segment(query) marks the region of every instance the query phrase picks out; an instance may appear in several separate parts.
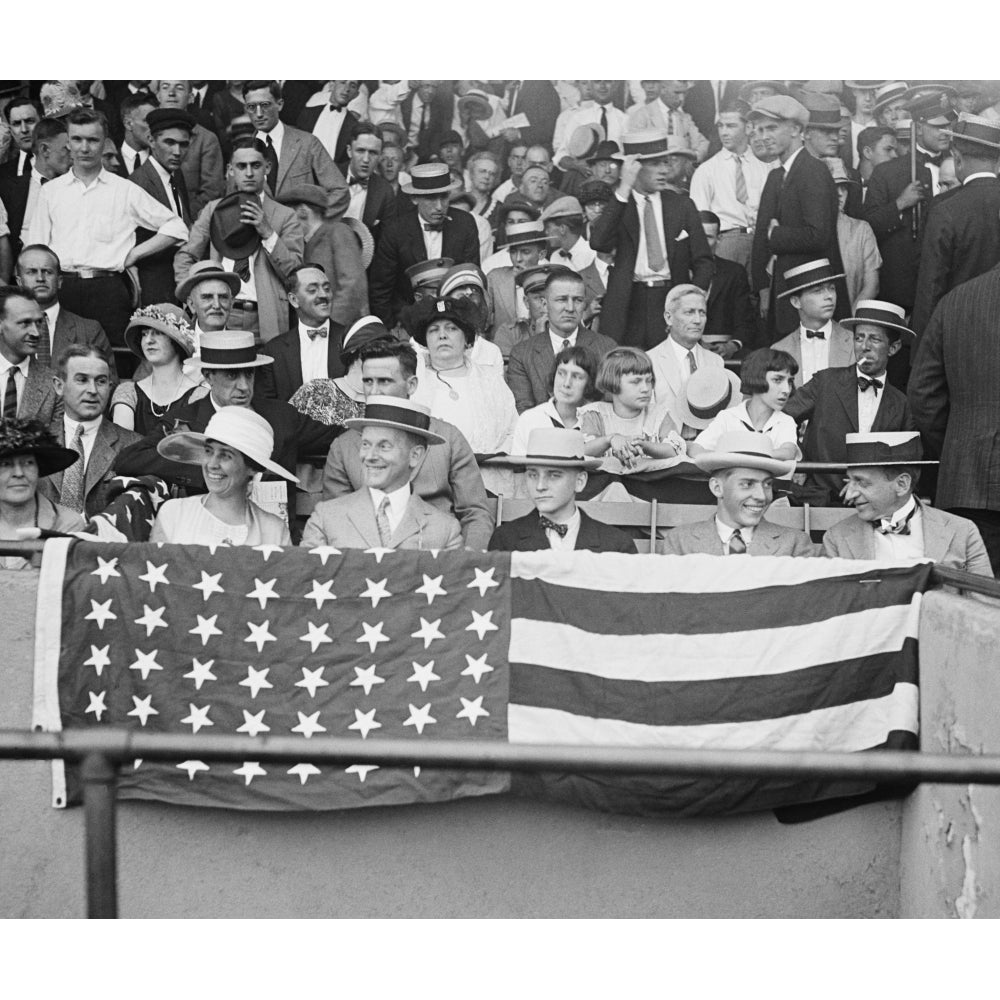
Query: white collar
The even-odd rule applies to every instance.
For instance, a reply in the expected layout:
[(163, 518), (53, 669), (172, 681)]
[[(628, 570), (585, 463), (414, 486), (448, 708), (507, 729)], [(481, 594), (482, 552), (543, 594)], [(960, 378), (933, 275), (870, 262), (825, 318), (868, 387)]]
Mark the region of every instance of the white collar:
[(103, 420), (103, 415), (88, 421), (81, 421), (71, 418), (68, 414), (64, 414), (64, 421), (66, 436), (66, 440), (72, 440), (76, 433), (77, 427), (82, 428), (82, 432), (84, 436), (89, 436), (96, 433), (100, 426)]
[(964, 186), (974, 179), (983, 178), (996, 179), (997, 175), (995, 173), (988, 171), (982, 171), (971, 174), (962, 182)]
[(739, 528), (730, 526), (721, 520), (717, 513), (715, 519), (716, 529), (720, 537), (727, 545), (733, 534), (739, 529), (743, 540), (749, 549), (755, 527), (740, 526)]
[(169, 172), (157, 161), (155, 157), (150, 156), (148, 160), (160, 177), (168, 191), (170, 190), (170, 183), (172, 178)]
[(266, 144), (268, 137), (270, 137), (273, 145), (280, 146), (283, 140), (284, 130), (284, 125), (280, 119), (270, 132), (266, 132), (258, 131), (255, 136)]
[(792, 152), (784, 163), (779, 163), (779, 165), (785, 169), (786, 173), (790, 170), (792, 164), (796, 158), (803, 150), (805, 146), (799, 146), (793, 153)]
[(54, 332), (61, 309), (61, 306), (58, 300), (44, 311), (49, 324), (50, 340)]
[(560, 343), (564, 340), (570, 341), (571, 345), (575, 345), (577, 339), (580, 332), (580, 328), (579, 326), (569, 334), (563, 334), (555, 330), (548, 324), (547, 329), (550, 336), (554, 341), (559, 341)]
[(0, 363), (3, 367), (3, 372), (6, 373), (10, 370), (16, 368), (21, 372), (22, 376), (26, 379), (28, 374), (28, 369), (31, 358), (26, 355), (19, 363), (12, 363), (6, 358), (0, 355)]
[(911, 494), (906, 503), (892, 514), (889, 518), (880, 518), (879, 523), (883, 525), (894, 526), (904, 521), (912, 514), (914, 521), (920, 512), (920, 508), (916, 501), (915, 497)]
[(298, 330), (301, 338), (310, 339), (307, 331), (311, 329), (326, 329), (329, 335), (330, 320), (329, 319), (315, 327), (309, 327), (300, 320), (298, 322)]
[(684, 361), (686, 362), (689, 352), (695, 352), (699, 344), (695, 344), (692, 348), (687, 348), (674, 338), (668, 332), (667, 340), (671, 346), (678, 361)]
[(371, 499), (375, 510), (377, 511), (383, 499), (388, 497), (390, 505), (394, 511), (402, 511), (411, 496), (411, 486), (408, 481), (405, 485), (391, 492), (386, 492), (372, 487), (368, 487)]
[[(825, 334), (825, 343), (829, 343), (832, 333), (833, 323), (832, 319), (827, 321), (823, 326), (816, 328)], [(810, 339), (814, 340), (817, 338), (808, 338), (805, 332), (807, 329), (804, 324), (800, 322), (799, 329), (800, 339), (804, 341)]]

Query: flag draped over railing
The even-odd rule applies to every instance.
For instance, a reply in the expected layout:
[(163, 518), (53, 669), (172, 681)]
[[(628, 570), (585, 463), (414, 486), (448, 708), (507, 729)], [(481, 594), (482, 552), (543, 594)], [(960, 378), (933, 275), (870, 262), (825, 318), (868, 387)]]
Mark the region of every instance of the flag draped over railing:
[[(383, 738), (507, 739), (522, 743), (724, 748), (861, 750), (914, 744), (917, 730), (917, 623), (921, 593), (929, 583), (930, 563), (892, 565), (817, 559), (681, 557), (578, 553), (453, 553), (107, 544), (57, 540), (46, 545), (39, 591), (34, 724), (47, 728), (122, 726), (157, 732), (301, 736), (304, 752), (328, 735), (374, 741)], [(510, 780), (504, 773), (345, 765), (226, 763), (190, 759), (176, 764), (137, 760), (122, 769), (120, 796), (245, 809), (333, 809), (443, 800), (508, 791)], [(717, 813), (772, 807), (845, 791), (778, 782), (545, 775), (517, 783), (521, 791), (610, 809)]]

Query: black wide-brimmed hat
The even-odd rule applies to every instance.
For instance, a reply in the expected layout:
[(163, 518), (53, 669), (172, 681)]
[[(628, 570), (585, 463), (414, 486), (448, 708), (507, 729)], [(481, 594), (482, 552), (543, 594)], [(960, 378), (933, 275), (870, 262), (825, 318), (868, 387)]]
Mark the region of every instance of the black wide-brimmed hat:
[(210, 241), (215, 250), (224, 258), (235, 260), (245, 259), (258, 251), (261, 245), (261, 238), (256, 229), (241, 220), (241, 205), (248, 201), (258, 201), (258, 197), (252, 193), (242, 192), (235, 192), (222, 198), (215, 207), (210, 220)]
[(81, 457), (76, 450), (60, 446), (55, 438), (40, 421), (25, 419), (12, 420), (0, 420), (0, 459), (30, 454), (35, 457), (40, 477), (46, 477), (66, 469)]
[(465, 298), (453, 299), (436, 298), (438, 299), (425, 299), (404, 309), (401, 317), (404, 327), (408, 330), (415, 341), (422, 346), (427, 347), (427, 330), (432, 323), (444, 319), (450, 320), (462, 330), (469, 345), (474, 341), (478, 311), (474, 304)]

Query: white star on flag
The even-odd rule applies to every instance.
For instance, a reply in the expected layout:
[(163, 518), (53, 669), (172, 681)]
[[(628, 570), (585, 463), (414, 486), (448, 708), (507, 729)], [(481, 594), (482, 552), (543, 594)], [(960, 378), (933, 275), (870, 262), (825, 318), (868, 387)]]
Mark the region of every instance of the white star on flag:
[(326, 728), (318, 723), (320, 712), (316, 712), (308, 716), (301, 712), (297, 712), (299, 724), (291, 729), (291, 732), (301, 733), (307, 739), (316, 733), (321, 732), (327, 732)]
[(421, 736), (425, 725), (436, 723), (436, 719), (430, 716), (431, 703), (427, 703), (419, 709), (412, 704), (409, 704), (410, 716), (402, 725), (407, 726), (413, 725), (416, 729)]
[(314, 599), (316, 602), (317, 610), (321, 610), (323, 603), (328, 600), (336, 600), (336, 595), (332, 591), (333, 581), (327, 581), (321, 585), (315, 578), (312, 582), (313, 586), (310, 592), (304, 595), (306, 599)]
[(315, 653), (321, 644), (328, 643), (333, 643), (326, 633), (330, 623), (325, 623), (321, 626), (316, 626), (311, 622), (307, 622), (308, 634), (299, 637), (299, 641), (310, 643), (312, 653)]
[(202, 684), (207, 681), (218, 679), (211, 669), (214, 664), (214, 658), (203, 663), (196, 658), (192, 658), (192, 671), (182, 675), (186, 679), (191, 679), (195, 682), (196, 690), (200, 690)]
[(283, 551), (283, 547), (273, 544), (263, 544), (253, 547), (254, 550), (262, 553), (264, 557), (264, 561), (267, 562), (271, 554), (275, 553), (279, 553)]
[(146, 698), (142, 699), (132, 694), (132, 699), (134, 703), (134, 708), (126, 714), (129, 716), (134, 716), (138, 718), (141, 726), (145, 727), (147, 720), (150, 715), (156, 715), (161, 714), (155, 709), (151, 707), (151, 699), (152, 695), (148, 695)]
[(389, 637), (385, 636), (382, 630), (384, 622), (380, 622), (376, 625), (372, 626), (363, 621), (362, 626), (364, 631), (364, 635), (354, 640), (358, 643), (367, 642), (370, 647), (370, 652), (374, 653), (378, 644), (384, 642), (390, 642)]
[(345, 773), (352, 773), (357, 774), (361, 783), (363, 784), (369, 772), (379, 769), (379, 765), (365, 764), (356, 764), (350, 766), (345, 769)]
[(179, 721), (183, 724), (187, 724), (192, 726), (192, 735), (197, 734), (201, 728), (208, 726), (214, 726), (214, 722), (208, 718), (208, 713), (211, 707), (210, 705), (198, 708), (193, 704), (189, 703), (189, 715)]
[(88, 692), (89, 698), (89, 702), (88, 706), (85, 710), (85, 714), (93, 713), (99, 723), (103, 713), (108, 710), (105, 703), (106, 691), (102, 691), (96, 694), (91, 691)]
[(420, 618), (421, 626), (417, 631), (411, 634), (411, 637), (423, 639), (424, 643), (424, 650), (428, 648), (433, 640), (446, 638), (440, 631), (438, 627), (442, 619), (438, 619), (431, 623), (421, 616)]
[(204, 762), (196, 760), (187, 760), (176, 765), (176, 769), (186, 770), (188, 773), (189, 781), (192, 781), (197, 773), (201, 771), (209, 771), (210, 769)]
[(499, 587), (499, 584), (493, 578), (496, 567), (490, 567), (489, 571), (485, 571), (475, 568), (475, 580), (467, 585), (467, 589), (479, 588), (481, 597), (484, 597), (488, 589)]
[(251, 634), (243, 642), (256, 644), (258, 649), (258, 653), (263, 652), (263, 648), (266, 643), (276, 641), (276, 637), (269, 632), (269, 620), (265, 620), (262, 624), (248, 623), (247, 624)]
[(367, 668), (361, 668), (355, 667), (356, 679), (350, 682), (348, 686), (360, 686), (364, 687), (364, 692), (366, 696), (370, 695), (371, 688), (377, 684), (382, 684), (386, 681), (376, 674), (376, 664), (372, 664)]
[(153, 633), (156, 628), (167, 628), (167, 624), (163, 621), (163, 615), (165, 611), (165, 607), (161, 607), (155, 610), (144, 604), (143, 606), (144, 612), (142, 616), (134, 620), (135, 624), (143, 625), (147, 631), (146, 637), (149, 638)]
[(358, 709), (354, 709), (356, 721), (348, 726), (348, 730), (356, 730), (360, 732), (362, 739), (366, 738), (369, 732), (373, 729), (381, 728), (382, 724), (374, 720), (376, 709), (373, 709), (366, 713), (362, 712)]
[(323, 686), (329, 686), (329, 683), (322, 677), (325, 667), (321, 667), (311, 670), (309, 668), (301, 667), (303, 678), (296, 682), (294, 686), (301, 687), (307, 689), (311, 698), (315, 698), (317, 688)]
[(381, 599), (391, 597), (391, 593), (386, 589), (387, 578), (376, 583), (366, 577), (368, 588), (359, 594), (359, 598), (370, 598), (372, 603), (372, 609), (376, 608)]
[(91, 598), (92, 609), (90, 613), (85, 616), (85, 620), (94, 620), (97, 624), (98, 629), (102, 631), (106, 621), (111, 620), (117, 620), (117, 615), (110, 611), (110, 606), (113, 601), (110, 597), (106, 602), (100, 603)]
[(141, 674), (143, 682), (147, 680), (150, 672), (163, 670), (163, 667), (156, 662), (157, 649), (148, 654), (136, 649), (134, 651), (137, 658), (129, 667), (130, 670), (138, 670)]
[(256, 714), (252, 714), (243, 709), (244, 723), (235, 731), (246, 733), (251, 736), (255, 736), (262, 732), (269, 732), (271, 728), (262, 721), (266, 710), (262, 710)]
[(472, 676), (478, 685), (483, 674), (493, 671), (493, 668), (486, 663), (488, 653), (478, 658), (474, 658), (466, 653), (467, 667), (461, 672), (461, 676)]
[(305, 785), (309, 777), (313, 775), (317, 775), (321, 774), (320, 769), (311, 763), (300, 763), (287, 770), (287, 774), (295, 774), (299, 776), (301, 785)]
[(481, 614), (473, 610), (471, 613), (473, 619), (471, 624), (466, 627), (465, 631), (475, 631), (480, 641), (484, 639), (485, 634), (490, 631), (498, 631), (499, 627), (492, 623), (492, 609), (484, 614)]
[(341, 550), (331, 546), (320, 546), (307, 550), (311, 553), (320, 557), (323, 565), (325, 566), (328, 558), (333, 555), (342, 555)]
[(423, 585), (415, 589), (414, 593), (423, 594), (427, 597), (428, 605), (432, 604), (433, 601), (436, 596), (444, 596), (448, 593), (440, 586), (444, 575), (433, 578), (423, 573)]
[(154, 566), (153, 563), (147, 560), (146, 563), (147, 569), (147, 573), (139, 576), (138, 579), (142, 580), (149, 585), (151, 593), (155, 593), (155, 589), (158, 584), (170, 585), (165, 575), (165, 571), (167, 567), (167, 562), (159, 566)]
[(121, 578), (121, 575), (116, 568), (118, 563), (118, 557), (106, 560), (99, 556), (97, 556), (98, 568), (92, 571), (90, 575), (100, 576), (102, 584), (106, 584), (109, 577)]
[(98, 676), (100, 677), (104, 668), (110, 665), (110, 658), (108, 655), (109, 645), (99, 648), (93, 645), (90, 645), (91, 656), (88, 660), (84, 661), (84, 666), (93, 666)]
[(392, 548), (379, 547), (375, 547), (364, 551), (367, 554), (371, 554), (375, 556), (377, 564), (380, 564), (384, 555), (388, 554), (394, 551)]
[(234, 774), (239, 775), (245, 778), (245, 786), (249, 786), (254, 777), (260, 776), (264, 776), (268, 773), (261, 767), (259, 762), (245, 762), (241, 767), (233, 770)]
[(222, 631), (214, 626), (219, 615), (213, 615), (209, 619), (197, 614), (198, 624), (196, 628), (189, 630), (189, 634), (199, 635), (202, 641), (203, 646), (207, 645), (209, 638), (214, 635), (223, 635)]
[(143, 762), (143, 758), (135, 758), (133, 762), (133, 769), (136, 770), (140, 767)]
[(262, 670), (258, 670), (248, 664), (248, 673), (247, 678), (239, 682), (239, 686), (245, 686), (249, 688), (251, 693), (251, 698), (254, 700), (261, 689), (270, 689), (274, 686), (266, 679), (270, 668), (265, 668)]
[(456, 718), (467, 718), (472, 726), (474, 727), (479, 717), (488, 717), (490, 713), (482, 708), (483, 695), (479, 695), (475, 700), (470, 700), (460, 697), (463, 707), (462, 711), (457, 713)]
[(427, 685), (434, 680), (441, 680), (440, 676), (434, 673), (433, 669), (435, 661), (433, 659), (427, 663), (422, 665), (412, 660), (412, 664), (414, 672), (407, 680), (407, 682), (415, 682), (420, 684), (422, 692), (426, 693)]
[(266, 583), (255, 577), (255, 589), (245, 595), (248, 598), (253, 598), (259, 601), (261, 609), (265, 609), (267, 600), (272, 599), (276, 599), (280, 597), (274, 589), (276, 578), (272, 579)]
[(201, 572), (201, 583), (193, 585), (193, 589), (202, 591), (204, 601), (207, 601), (213, 593), (218, 593), (222, 594), (226, 592), (219, 584), (222, 573), (211, 575), (203, 570)]

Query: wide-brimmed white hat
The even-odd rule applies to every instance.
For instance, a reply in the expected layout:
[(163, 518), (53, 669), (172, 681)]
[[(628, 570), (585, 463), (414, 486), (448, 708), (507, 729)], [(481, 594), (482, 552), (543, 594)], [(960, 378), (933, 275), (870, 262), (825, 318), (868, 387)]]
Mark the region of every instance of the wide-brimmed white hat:
[(701, 469), (711, 474), (723, 469), (734, 468), (746, 468), (763, 470), (778, 476), (785, 476), (792, 472), (796, 464), (794, 460), (781, 460), (775, 457), (775, 449), (767, 434), (739, 429), (720, 435), (715, 451), (703, 453), (693, 458), (694, 463)]
[(702, 366), (690, 376), (676, 402), (676, 412), (679, 419), (692, 428), (703, 429), (709, 426), (713, 419), (724, 410), (739, 405), (742, 401), (741, 380), (734, 372), (719, 366)]
[(261, 415), (246, 407), (229, 406), (219, 408), (210, 419), (203, 433), (187, 431), (172, 434), (162, 439), (157, 446), (158, 453), (169, 460), (190, 464), (202, 464), (205, 442), (212, 440), (230, 446), (264, 469), (294, 483), (300, 482), (295, 475), (270, 459), (274, 448), (274, 434), (271, 426)]
[(598, 457), (590, 457), (585, 454), (585, 438), (579, 430), (551, 427), (549, 428), (536, 428), (529, 432), (526, 455), (508, 455), (503, 457), (504, 463), (526, 466), (564, 468), (574, 468), (584, 470), (591, 470), (599, 468), (603, 460)]

